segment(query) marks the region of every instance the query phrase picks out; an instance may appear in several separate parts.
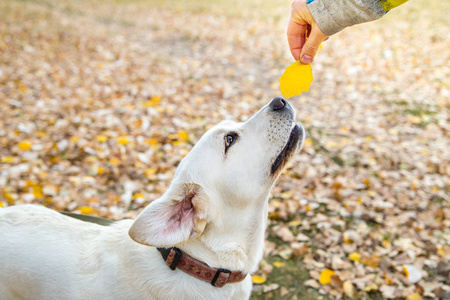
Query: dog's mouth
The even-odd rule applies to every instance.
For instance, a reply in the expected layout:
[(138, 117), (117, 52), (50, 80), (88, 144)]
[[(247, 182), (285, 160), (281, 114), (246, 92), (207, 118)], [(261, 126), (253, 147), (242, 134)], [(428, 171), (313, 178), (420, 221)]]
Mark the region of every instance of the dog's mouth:
[(288, 140), (285, 146), (276, 158), (274, 162), (271, 167), (271, 175), (275, 174), (278, 170), (282, 169), (286, 163), (293, 154), (299, 143), (300, 139), (302, 139), (303, 135), (303, 131), (300, 125), (294, 124), (292, 129)]

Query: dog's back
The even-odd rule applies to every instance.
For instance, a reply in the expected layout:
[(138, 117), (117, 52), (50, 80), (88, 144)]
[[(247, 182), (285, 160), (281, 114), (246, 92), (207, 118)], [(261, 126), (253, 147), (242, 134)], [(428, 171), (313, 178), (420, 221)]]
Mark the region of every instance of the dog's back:
[(206, 282), (199, 280), (180, 271), (171, 271), (155, 248), (141, 245), (131, 240), (128, 235), (128, 230), (132, 224), (132, 220), (122, 220), (110, 226), (102, 226), (82, 221), (66, 216), (47, 208), (33, 205), (21, 205), (0, 209), (0, 300), (30, 299), (62, 299), (67, 300), (92, 299), (178, 299), (182, 294), (185, 299), (246, 299), (241, 295), (249, 293), (250, 283), (226, 286), (219, 289)]
[[(86, 245), (79, 242), (96, 239), (101, 230), (100, 226), (79, 221), (62, 215), (52, 210), (40, 206), (30, 205), (23, 205), (0, 209), (0, 299), (49, 299), (58, 295), (72, 295), (77, 299), (77, 289), (74, 285), (77, 270), (81, 261), (80, 253), (84, 253)], [(43, 281), (52, 283), (46, 286), (42, 286)]]

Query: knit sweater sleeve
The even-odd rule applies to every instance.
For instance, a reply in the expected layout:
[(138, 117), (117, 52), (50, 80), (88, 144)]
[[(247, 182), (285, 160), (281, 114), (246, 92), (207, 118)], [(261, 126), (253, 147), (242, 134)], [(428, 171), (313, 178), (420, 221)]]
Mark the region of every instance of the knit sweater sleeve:
[(317, 24), (324, 33), (329, 36), (338, 32), (347, 27), (358, 24), (375, 20), (380, 18), (386, 14), (391, 9), (402, 4), (409, 0), (308, 0), (308, 7)]

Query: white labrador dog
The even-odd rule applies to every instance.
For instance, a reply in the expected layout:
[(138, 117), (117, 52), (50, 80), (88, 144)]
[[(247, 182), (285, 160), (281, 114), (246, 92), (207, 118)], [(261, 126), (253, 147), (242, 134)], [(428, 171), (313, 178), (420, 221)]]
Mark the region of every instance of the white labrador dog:
[[(180, 164), (169, 188), (161, 197), (148, 205), (135, 221), (125, 220), (106, 226), (81, 221), (40, 206), (28, 205), (0, 208), (0, 299), (97, 299), (196, 299), (248, 299), (252, 289), (250, 273), (256, 270), (263, 253), (264, 235), (266, 224), (269, 192), (284, 166), (293, 155), (301, 149), (304, 139), (304, 129), (294, 123), (295, 112), (284, 99), (277, 97), (246, 122), (240, 123), (225, 121), (209, 130)], [(187, 263), (191, 263), (191, 272), (181, 269)]]

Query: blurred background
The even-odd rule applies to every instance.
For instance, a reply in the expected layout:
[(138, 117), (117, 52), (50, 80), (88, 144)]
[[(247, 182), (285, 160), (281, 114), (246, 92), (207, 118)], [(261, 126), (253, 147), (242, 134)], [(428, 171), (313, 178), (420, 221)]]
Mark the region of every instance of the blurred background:
[[(278, 79), (286, 67), (293, 63), (284, 33), (290, 13), (290, 0), (209, 1), (115, 0), (86, 1), (50, 0), (1, 0), (0, 10), (0, 207), (36, 202), (54, 209), (70, 211), (113, 219), (134, 218), (146, 204), (159, 197), (168, 186), (178, 164), (207, 129), (224, 119), (244, 121), (280, 93)], [(450, 1), (413, 0), (395, 9), (378, 21), (349, 28), (325, 41), (312, 66), (314, 79), (309, 92), (289, 99), (307, 132), (304, 149), (287, 168), (274, 189), (270, 201), (265, 257), (258, 272), (253, 275), (254, 286), (253, 299), (450, 299), (450, 170), (449, 166), (450, 44)]]

